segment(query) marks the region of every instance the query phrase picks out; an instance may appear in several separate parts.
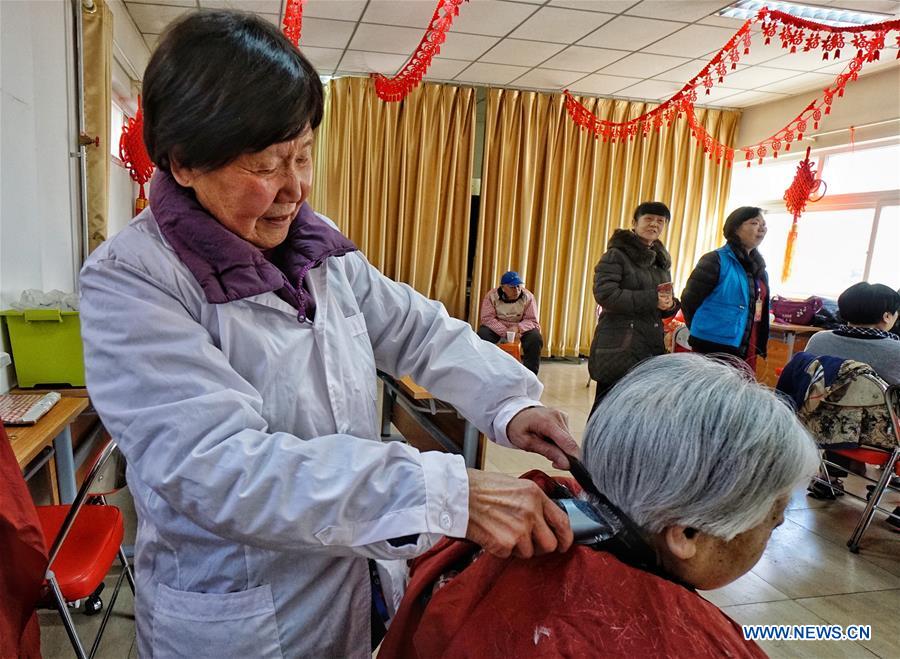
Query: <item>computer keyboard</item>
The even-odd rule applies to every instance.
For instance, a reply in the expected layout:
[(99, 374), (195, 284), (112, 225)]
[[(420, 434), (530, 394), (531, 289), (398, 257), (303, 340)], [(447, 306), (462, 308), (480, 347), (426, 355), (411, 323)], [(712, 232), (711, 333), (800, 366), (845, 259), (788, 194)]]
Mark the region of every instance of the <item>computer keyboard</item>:
[(0, 419), (6, 425), (33, 425), (43, 416), (62, 398), (58, 392), (50, 392), (45, 394), (10, 394), (0, 395)]

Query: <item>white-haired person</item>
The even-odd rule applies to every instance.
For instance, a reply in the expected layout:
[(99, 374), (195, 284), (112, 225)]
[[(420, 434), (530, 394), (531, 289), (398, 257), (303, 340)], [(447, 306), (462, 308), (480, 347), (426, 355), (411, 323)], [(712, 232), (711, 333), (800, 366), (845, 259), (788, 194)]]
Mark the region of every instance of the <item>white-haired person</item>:
[[(721, 588), (749, 571), (761, 556), (774, 529), (781, 524), (790, 493), (814, 472), (818, 463), (816, 447), (787, 404), (732, 366), (693, 353), (653, 357), (637, 366), (615, 385), (589, 420), (584, 437), (584, 471), (580, 480), (583, 489), (575, 505), (597, 524), (585, 535), (571, 516), (579, 544), (572, 551), (527, 559), (494, 557), (463, 541), (447, 540), (413, 563), (410, 585), (379, 653), (380, 657), (546, 657), (569, 656), (626, 657), (765, 657), (755, 642), (745, 640), (738, 625), (696, 591)], [(533, 471), (527, 475), (570, 511), (577, 486)]]

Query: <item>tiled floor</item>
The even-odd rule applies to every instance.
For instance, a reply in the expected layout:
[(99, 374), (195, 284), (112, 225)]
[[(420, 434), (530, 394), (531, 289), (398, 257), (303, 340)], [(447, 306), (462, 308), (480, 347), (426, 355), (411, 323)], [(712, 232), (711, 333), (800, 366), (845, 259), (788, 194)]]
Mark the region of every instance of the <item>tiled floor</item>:
[[(872, 625), (872, 640), (861, 642), (800, 641), (796, 642), (762, 642), (763, 649), (773, 657), (881, 657), (894, 659), (900, 656), (900, 534), (887, 530), (883, 515), (877, 516), (864, 538), (859, 555), (851, 554), (845, 546), (863, 506), (847, 497), (830, 502), (812, 500), (801, 490), (794, 494), (783, 526), (776, 530), (762, 559), (748, 574), (727, 587), (703, 594), (739, 623)], [(544, 402), (567, 413), (573, 434), (580, 441), (593, 398), (593, 387), (587, 388), (586, 366), (569, 362), (544, 362), (540, 376), (545, 385)], [(130, 591), (124, 586), (98, 656), (118, 659), (136, 656)], [(489, 444), (486, 465), (489, 470), (518, 475), (534, 467), (554, 473), (546, 459)], [(71, 656), (67, 639), (55, 613), (41, 614), (43, 653), (48, 659)], [(99, 617), (74, 616), (84, 639), (99, 623)], [(890, 494), (884, 505), (891, 507), (900, 505), (900, 495)], [(126, 518), (133, 521), (133, 512), (123, 496)], [(849, 487), (862, 489), (862, 483), (850, 477)]]

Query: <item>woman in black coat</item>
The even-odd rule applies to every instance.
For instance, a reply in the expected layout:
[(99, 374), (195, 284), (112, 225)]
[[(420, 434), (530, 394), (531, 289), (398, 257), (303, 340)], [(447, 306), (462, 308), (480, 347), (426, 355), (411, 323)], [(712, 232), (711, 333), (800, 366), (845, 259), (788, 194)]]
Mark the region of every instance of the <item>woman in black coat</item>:
[(646, 358), (665, 353), (662, 319), (674, 315), (678, 309), (678, 302), (673, 296), (671, 286), (671, 257), (659, 239), (670, 218), (670, 210), (662, 202), (644, 202), (634, 211), (632, 230), (619, 229), (614, 232), (603, 255), (595, 268), (593, 293), (601, 311), (591, 348), (589, 363), (590, 376), (598, 383), (592, 412), (612, 386), (635, 365)]

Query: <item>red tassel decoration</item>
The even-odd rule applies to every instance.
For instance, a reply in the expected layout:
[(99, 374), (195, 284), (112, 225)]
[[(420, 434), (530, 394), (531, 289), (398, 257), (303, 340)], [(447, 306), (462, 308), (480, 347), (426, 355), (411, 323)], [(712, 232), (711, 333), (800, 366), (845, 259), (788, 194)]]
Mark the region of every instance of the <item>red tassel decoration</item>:
[(810, 35), (807, 39), (803, 49), (805, 53), (806, 52), (817, 49), (820, 45), (821, 41), (820, 35), (816, 32)]
[(306, 0), (288, 0), (285, 9), (285, 13), (283, 21), (283, 32), (294, 46), (298, 46), (301, 37), (303, 5)]

